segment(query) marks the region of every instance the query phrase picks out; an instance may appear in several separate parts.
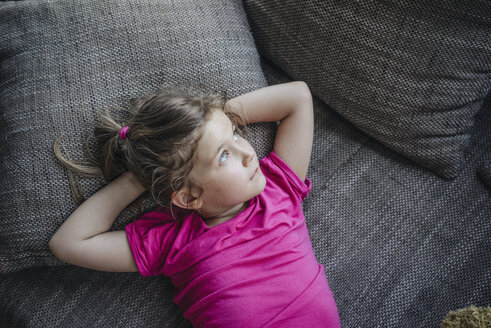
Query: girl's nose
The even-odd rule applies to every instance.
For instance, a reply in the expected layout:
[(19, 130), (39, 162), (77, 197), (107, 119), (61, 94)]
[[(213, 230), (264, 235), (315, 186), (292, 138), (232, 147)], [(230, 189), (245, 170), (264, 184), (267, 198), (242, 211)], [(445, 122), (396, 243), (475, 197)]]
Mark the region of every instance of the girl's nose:
[(248, 166), (254, 157), (254, 153), (252, 148), (247, 147), (243, 147), (242, 149), (243, 163), (244, 166)]

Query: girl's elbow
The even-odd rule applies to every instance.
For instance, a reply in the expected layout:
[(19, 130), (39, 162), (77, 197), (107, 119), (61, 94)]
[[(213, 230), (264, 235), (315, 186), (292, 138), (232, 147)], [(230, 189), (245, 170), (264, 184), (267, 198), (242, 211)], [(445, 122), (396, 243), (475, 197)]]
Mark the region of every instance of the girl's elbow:
[(60, 250), (61, 248), (59, 244), (58, 240), (53, 237), (52, 237), (49, 242), (48, 245), (51, 252), (56, 258), (61, 259)]
[(300, 103), (299, 107), (305, 108), (306, 107), (313, 110), (313, 105), (312, 94), (309, 87), (306, 82), (302, 81), (298, 81), (294, 82), (297, 83), (298, 87), (296, 88), (298, 93), (297, 98)]
[(307, 98), (311, 98), (311, 92), (309, 87), (307, 83), (303, 81), (295, 81), (296, 84), (298, 84), (298, 89), (300, 94), (305, 97)]
[(57, 258), (61, 260), (65, 261), (66, 255), (66, 249), (67, 251), (69, 244), (68, 246), (65, 240), (65, 242), (59, 238), (55, 235), (50, 240), (48, 244), (50, 250), (53, 255)]
[(298, 80), (296, 81), (294, 82), (298, 84), (303, 88), (306, 89), (309, 89), (308, 84), (304, 81), (300, 80)]
[(312, 95), (310, 89), (306, 83), (302, 81), (298, 81), (299, 85), (298, 92), (298, 103), (296, 107), (297, 115), (301, 116), (303, 120), (313, 120), (313, 102)]

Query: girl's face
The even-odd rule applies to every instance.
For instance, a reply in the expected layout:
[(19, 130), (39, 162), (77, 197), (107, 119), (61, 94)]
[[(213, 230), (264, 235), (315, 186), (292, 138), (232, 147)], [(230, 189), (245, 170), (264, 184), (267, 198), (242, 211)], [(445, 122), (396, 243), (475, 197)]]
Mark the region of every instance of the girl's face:
[(243, 138), (239, 136), (230, 120), (222, 111), (215, 110), (210, 113), (207, 121), (204, 126), (203, 134), (198, 144), (194, 165), (191, 173), (203, 191), (200, 197), (201, 206), (197, 211), (205, 218), (231, 218), (240, 212), (245, 202), (261, 193), (265, 188), (266, 180), (259, 166), (259, 161), (253, 147)]

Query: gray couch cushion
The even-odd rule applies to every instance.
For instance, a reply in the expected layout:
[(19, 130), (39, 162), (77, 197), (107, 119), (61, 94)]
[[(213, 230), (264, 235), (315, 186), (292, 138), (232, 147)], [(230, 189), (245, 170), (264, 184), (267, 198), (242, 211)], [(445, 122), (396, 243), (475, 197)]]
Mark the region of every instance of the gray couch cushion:
[[(57, 265), (63, 264), (49, 252), (48, 241), (62, 223), (76, 207), (70, 191), (67, 171), (53, 156), (53, 142), (60, 134), (66, 151), (74, 161), (85, 161), (81, 147), (86, 138), (90, 135), (98, 113), (111, 106), (128, 106), (129, 98), (138, 97), (170, 84), (186, 84), (205, 90), (226, 90), (231, 97), (266, 86), (255, 45), (240, 1), (188, 0), (174, 2), (155, 0), (118, 0), (85, 2), (75, 1), (44, 1), (0, 2), (0, 182), (0, 272), (9, 272), (42, 264)], [(269, 150), (268, 143), (263, 140), (273, 140), (272, 126), (259, 125), (251, 129), (252, 142), (261, 156)], [(82, 178), (80, 184), (88, 197), (104, 185), (105, 180)], [(111, 229), (122, 229), (135, 215), (125, 209)], [(147, 192), (144, 212), (154, 207)]]
[(118, 273), (94, 271), (74, 266), (65, 267), (37, 267), (0, 276), (0, 289), (2, 293), (0, 300), (0, 327), (36, 328), (45, 327), (55, 328), (94, 327), (111, 327), (180, 328), (192, 328), (190, 322), (183, 317), (183, 311), (173, 301), (173, 287), (169, 279), (165, 277), (142, 277), (137, 273)]
[(477, 173), (479, 177), (487, 186), (487, 187), (491, 189), (491, 163), (487, 163), (489, 164), (482, 165), (477, 171)]
[(379, 2), (369, 1), (288, 1), (245, 0), (244, 4), (259, 52), (296, 79), (306, 81), (314, 93), (359, 128), (392, 149), (446, 178), (455, 178), (463, 166), (471, 136), (474, 118), (491, 86), (491, 1), (444, 1), (418, 2), (395, 0)]

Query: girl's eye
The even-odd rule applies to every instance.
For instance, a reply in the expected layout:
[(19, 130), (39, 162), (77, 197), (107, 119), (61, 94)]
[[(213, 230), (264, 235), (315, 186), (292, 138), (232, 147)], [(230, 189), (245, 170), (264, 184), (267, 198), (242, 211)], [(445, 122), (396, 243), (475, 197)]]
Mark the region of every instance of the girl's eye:
[[(224, 150), (226, 151), (223, 151), (220, 157), (219, 161), (222, 162), (223, 162), (228, 159), (229, 155), (229, 151), (228, 150)], [(234, 142), (237, 141), (240, 137), (240, 136), (238, 132), (237, 128), (234, 128), (233, 134), (233, 138)]]
[(224, 151), (224, 153), (223, 151), (220, 157), (220, 162), (224, 162), (228, 157), (229, 155), (228, 151)]

